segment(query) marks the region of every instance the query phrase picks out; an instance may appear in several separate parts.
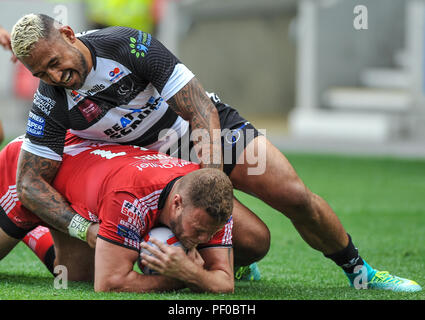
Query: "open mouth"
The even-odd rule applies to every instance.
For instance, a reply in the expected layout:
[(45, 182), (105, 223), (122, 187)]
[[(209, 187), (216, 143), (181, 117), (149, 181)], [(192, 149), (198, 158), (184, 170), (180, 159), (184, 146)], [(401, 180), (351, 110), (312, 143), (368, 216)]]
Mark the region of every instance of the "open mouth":
[(64, 81), (62, 81), (66, 84), (67, 84), (71, 81), (72, 77), (72, 71), (67, 71), (65, 74)]

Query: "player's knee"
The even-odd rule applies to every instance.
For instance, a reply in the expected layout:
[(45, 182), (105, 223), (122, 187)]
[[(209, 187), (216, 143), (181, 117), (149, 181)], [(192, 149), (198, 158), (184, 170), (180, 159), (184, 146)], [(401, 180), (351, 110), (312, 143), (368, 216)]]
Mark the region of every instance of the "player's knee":
[(313, 208), (314, 194), (302, 183), (303, 182), (299, 180), (291, 183), (285, 188), (285, 194), (282, 198), (283, 210), (286, 216), (292, 220), (303, 219), (315, 219), (316, 216)]
[(247, 232), (245, 231), (242, 237), (238, 237), (234, 242), (234, 246), (235, 264), (240, 265), (248, 265), (254, 262), (261, 260), (268, 252), (270, 248), (270, 244), (271, 240), (270, 232), (267, 226), (262, 223), (258, 223), (255, 228), (250, 230), (252, 232)]
[(271, 238), (269, 229), (264, 224), (264, 227), (259, 230), (258, 231), (256, 235), (256, 245), (254, 250), (253, 251), (253, 258), (256, 262), (257, 261), (261, 260), (268, 252), (270, 248), (270, 246)]

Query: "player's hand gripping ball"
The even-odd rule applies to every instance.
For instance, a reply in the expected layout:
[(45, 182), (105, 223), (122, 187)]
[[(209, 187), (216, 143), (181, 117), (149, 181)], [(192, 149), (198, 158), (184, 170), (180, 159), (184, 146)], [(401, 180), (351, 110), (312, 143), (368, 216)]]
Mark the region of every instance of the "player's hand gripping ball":
[[(172, 246), (177, 246), (182, 248), (186, 250), (179, 241), (174, 234), (169, 228), (165, 227), (158, 227), (152, 229), (144, 238), (143, 242), (145, 242), (149, 245), (158, 248), (158, 247), (149, 240), (152, 238), (154, 238), (165, 244)], [(138, 261), (138, 265), (140, 269), (144, 274), (149, 275), (157, 274), (159, 273), (141, 264), (141, 258), (139, 253)], [(153, 254), (147, 250), (142, 248), (140, 253), (151, 256)]]

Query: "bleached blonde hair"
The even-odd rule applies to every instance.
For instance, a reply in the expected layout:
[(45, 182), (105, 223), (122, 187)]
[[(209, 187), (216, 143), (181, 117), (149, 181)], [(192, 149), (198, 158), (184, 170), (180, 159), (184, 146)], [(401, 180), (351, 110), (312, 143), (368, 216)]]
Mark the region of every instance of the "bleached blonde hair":
[(53, 19), (47, 16), (39, 14), (35, 14), (31, 13), (26, 15), (19, 19), (13, 27), (11, 35), (11, 43), (12, 49), (17, 58), (29, 56), (34, 44), (38, 42), (41, 38), (47, 38), (50, 33), (50, 29), (49, 24)]

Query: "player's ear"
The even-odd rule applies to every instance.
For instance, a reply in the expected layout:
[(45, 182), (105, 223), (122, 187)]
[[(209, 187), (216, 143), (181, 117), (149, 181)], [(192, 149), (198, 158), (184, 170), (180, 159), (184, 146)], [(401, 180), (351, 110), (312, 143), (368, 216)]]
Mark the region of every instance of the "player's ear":
[(182, 196), (179, 194), (177, 193), (173, 195), (173, 207), (174, 205), (175, 209), (177, 209), (181, 210), (183, 207), (183, 203)]
[(60, 26), (58, 29), (59, 32), (66, 41), (71, 43), (72, 44), (76, 41), (76, 37), (74, 32), (72, 28), (70, 26), (64, 25), (66, 26)]

